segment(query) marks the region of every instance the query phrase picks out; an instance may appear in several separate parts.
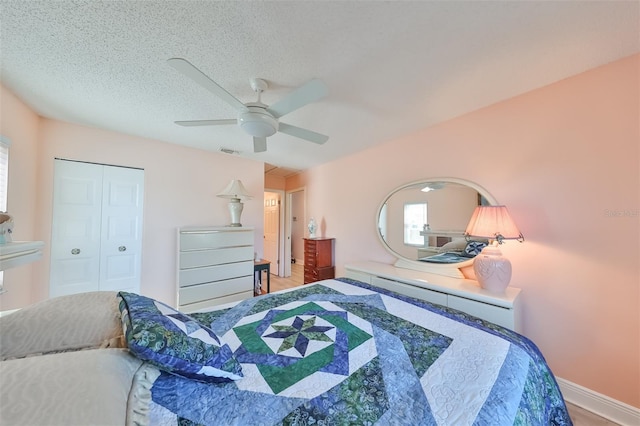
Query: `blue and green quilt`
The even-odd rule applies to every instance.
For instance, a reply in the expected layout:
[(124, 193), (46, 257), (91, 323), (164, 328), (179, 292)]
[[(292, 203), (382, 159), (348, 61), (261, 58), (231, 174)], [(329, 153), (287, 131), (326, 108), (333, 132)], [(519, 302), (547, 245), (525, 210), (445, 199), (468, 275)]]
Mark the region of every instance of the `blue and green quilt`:
[(242, 301), (232, 307), (189, 315), (198, 322), (209, 328), (229, 346), (242, 369), (242, 379), (220, 383), (207, 383), (164, 372), (153, 383), (149, 421), (153, 425), (523, 425), (572, 425), (564, 401), (554, 377), (537, 347), (522, 335), (463, 313), (400, 295), (353, 280), (341, 279), (323, 281), (290, 291), (270, 294)]

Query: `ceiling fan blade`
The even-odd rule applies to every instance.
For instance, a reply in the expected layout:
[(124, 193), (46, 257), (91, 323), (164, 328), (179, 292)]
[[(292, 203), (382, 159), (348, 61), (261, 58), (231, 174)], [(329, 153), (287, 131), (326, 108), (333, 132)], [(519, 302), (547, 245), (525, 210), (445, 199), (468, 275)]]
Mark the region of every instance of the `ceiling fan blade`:
[(328, 136), (306, 129), (284, 123), (279, 123), (279, 129), (278, 131), (283, 133), (309, 141), (318, 144), (324, 144), (329, 138)]
[(201, 120), (179, 121), (175, 121), (175, 124), (186, 127), (199, 126), (220, 125), (224, 125), (237, 124), (237, 119), (221, 119), (219, 120)]
[(256, 153), (261, 152), (265, 152), (267, 149), (267, 141), (265, 137), (255, 137), (253, 138), (254, 148), (254, 152)]
[(317, 101), (327, 95), (328, 90), (324, 82), (318, 79), (314, 79), (299, 87), (279, 101), (267, 108), (268, 111), (277, 118), (281, 117), (310, 103)]
[(167, 60), (168, 64), (200, 85), (213, 93), (238, 110), (247, 110), (246, 106), (240, 101), (212, 80), (187, 60), (180, 58), (172, 58)]

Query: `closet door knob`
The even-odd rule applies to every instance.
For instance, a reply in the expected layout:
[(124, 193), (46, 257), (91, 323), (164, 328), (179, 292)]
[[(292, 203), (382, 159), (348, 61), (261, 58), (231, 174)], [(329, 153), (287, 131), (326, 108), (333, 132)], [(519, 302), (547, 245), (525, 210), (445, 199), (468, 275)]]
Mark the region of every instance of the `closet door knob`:
[(126, 250), (126, 246), (121, 246), (117, 249), (121, 252), (127, 251)]
[(71, 254), (74, 255), (76, 255), (80, 253), (81, 251), (80, 249), (76, 248), (75, 248), (71, 250)]

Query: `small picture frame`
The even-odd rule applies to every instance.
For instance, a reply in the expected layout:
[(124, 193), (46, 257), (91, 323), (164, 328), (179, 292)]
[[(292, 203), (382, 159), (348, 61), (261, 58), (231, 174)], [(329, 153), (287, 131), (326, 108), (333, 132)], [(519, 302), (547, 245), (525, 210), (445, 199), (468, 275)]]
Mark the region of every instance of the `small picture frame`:
[(270, 206), (270, 202), (269, 200), (265, 200), (265, 207), (269, 207)]
[(270, 200), (271, 204), (269, 205), (274, 206), (276, 205), (276, 200), (274, 199), (272, 199)]

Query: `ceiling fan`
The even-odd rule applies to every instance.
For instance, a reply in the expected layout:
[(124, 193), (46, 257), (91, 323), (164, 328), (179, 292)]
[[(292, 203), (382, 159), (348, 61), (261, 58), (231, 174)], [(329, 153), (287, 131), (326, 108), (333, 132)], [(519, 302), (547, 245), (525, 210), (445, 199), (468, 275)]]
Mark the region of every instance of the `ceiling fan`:
[(256, 102), (243, 103), (212, 80), (187, 60), (180, 58), (170, 58), (168, 64), (220, 98), (239, 111), (236, 119), (178, 121), (174, 123), (183, 126), (198, 126), (238, 124), (241, 129), (253, 137), (254, 152), (264, 152), (267, 148), (266, 138), (280, 132), (318, 144), (323, 144), (328, 140), (328, 136), (306, 129), (280, 122), (281, 117), (306, 105), (322, 98), (327, 94), (327, 86), (320, 80), (314, 79), (302, 85), (274, 104), (270, 106), (261, 102), (261, 93), (269, 87), (265, 80), (253, 77), (250, 81), (251, 88), (257, 93), (258, 97)]

